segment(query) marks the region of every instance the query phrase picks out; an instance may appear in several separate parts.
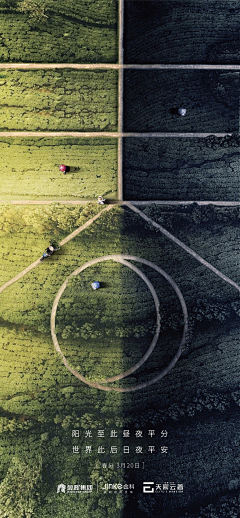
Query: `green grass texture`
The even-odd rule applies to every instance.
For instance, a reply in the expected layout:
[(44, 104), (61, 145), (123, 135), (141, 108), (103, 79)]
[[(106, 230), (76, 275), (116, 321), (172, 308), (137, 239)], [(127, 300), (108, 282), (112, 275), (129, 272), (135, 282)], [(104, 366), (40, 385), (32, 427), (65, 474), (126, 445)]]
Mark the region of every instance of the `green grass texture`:
[[(113, 139), (61, 139), (54, 138), (48, 139), (39, 139), (35, 138), (27, 139), (0, 139), (0, 147), (2, 159), (1, 171), (2, 171), (0, 187), (0, 199), (5, 200), (32, 199), (50, 200), (95, 199), (99, 194), (109, 199), (117, 199), (117, 141)], [(70, 169), (65, 175), (59, 169), (60, 164), (66, 164)]]
[(80, 71), (63, 69), (58, 71), (50, 70), (22, 71), (17, 70), (9, 71), (0, 79), (1, 97), (1, 109), (0, 126), (1, 130), (22, 130), (95, 131), (109, 131), (117, 129), (117, 73), (113, 71)]
[(47, 18), (37, 21), (30, 19), (27, 13), (17, 12), (17, 2), (8, 2), (1, 0), (0, 5), (0, 62), (67, 63), (112, 63), (117, 62), (118, 57), (117, 44), (117, 32), (118, 4), (117, 0), (77, 0), (73, 3), (71, 0), (47, 1)]

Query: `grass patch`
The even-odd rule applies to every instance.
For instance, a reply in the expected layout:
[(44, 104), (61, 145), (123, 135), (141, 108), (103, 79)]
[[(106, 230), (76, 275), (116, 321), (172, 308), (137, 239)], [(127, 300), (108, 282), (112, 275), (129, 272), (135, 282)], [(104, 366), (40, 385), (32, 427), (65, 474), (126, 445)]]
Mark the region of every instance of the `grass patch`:
[[(5, 200), (32, 199), (58, 200), (63, 199), (94, 199), (100, 194), (109, 199), (117, 199), (117, 143), (115, 139), (60, 139), (54, 138), (50, 139), (25, 138), (27, 139), (0, 139), (0, 146), (2, 158), (2, 176), (0, 188), (0, 197)], [(70, 171), (65, 175), (59, 171), (59, 165), (63, 163), (70, 167)]]
[(1, 0), (0, 5), (0, 62), (55, 63), (99, 63), (103, 62), (112, 63), (117, 62), (118, 57), (117, 44), (117, 30), (118, 4), (117, 0), (103, 0), (99, 1), (83, 0), (78, 0), (73, 3), (71, 0), (61, 0), (56, 3), (54, 0), (47, 2), (47, 17), (40, 22), (29, 18), (27, 13), (21, 13), (16, 10), (17, 2), (8, 2)]
[(21, 71), (17, 70), (7, 72), (6, 76), (0, 80), (1, 96), (1, 111), (0, 124), (1, 130), (47, 130), (106, 131), (117, 130), (117, 73), (113, 71), (80, 71), (64, 69), (56, 71), (52, 70)]

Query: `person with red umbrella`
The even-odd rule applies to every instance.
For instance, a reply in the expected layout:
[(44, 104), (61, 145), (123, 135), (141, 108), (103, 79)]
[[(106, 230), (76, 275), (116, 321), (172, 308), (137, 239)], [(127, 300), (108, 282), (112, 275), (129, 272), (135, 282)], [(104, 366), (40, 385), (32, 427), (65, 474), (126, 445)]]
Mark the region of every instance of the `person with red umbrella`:
[(65, 174), (66, 174), (67, 168), (67, 166), (63, 164), (59, 166), (59, 170)]

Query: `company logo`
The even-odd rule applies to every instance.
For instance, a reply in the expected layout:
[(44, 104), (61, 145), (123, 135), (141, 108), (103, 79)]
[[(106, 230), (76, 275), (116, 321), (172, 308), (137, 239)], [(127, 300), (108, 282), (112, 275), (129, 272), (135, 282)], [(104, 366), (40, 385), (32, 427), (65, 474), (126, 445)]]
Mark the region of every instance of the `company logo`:
[(123, 492), (128, 493), (128, 492), (133, 493), (134, 488), (134, 484), (129, 484), (111, 483), (105, 483), (101, 488), (105, 493), (108, 492), (113, 492), (111, 491), (117, 492), (117, 491), (121, 493)]
[(57, 493), (89, 493), (93, 491), (93, 485), (71, 484), (66, 485), (62, 483), (57, 485)]
[(167, 493), (171, 494), (176, 493), (183, 493), (183, 484), (181, 483), (167, 482), (162, 483), (148, 482), (143, 482), (143, 493)]
[(155, 492), (155, 488), (154, 487), (155, 483), (153, 482), (143, 482), (143, 493), (153, 493)]
[[(111, 492), (119, 493), (132, 494), (134, 490), (134, 484), (111, 483), (107, 483), (103, 482), (104, 483), (97, 484), (95, 488), (96, 492), (103, 491), (106, 493), (113, 493)], [(90, 484), (89, 485), (81, 484), (67, 484), (61, 483), (57, 485), (57, 492), (58, 494), (62, 493), (67, 494), (86, 493), (90, 493), (94, 491), (94, 486)]]
[(57, 489), (57, 493), (63, 492), (64, 494), (66, 491), (66, 485), (61, 483), (61, 484), (58, 485)]

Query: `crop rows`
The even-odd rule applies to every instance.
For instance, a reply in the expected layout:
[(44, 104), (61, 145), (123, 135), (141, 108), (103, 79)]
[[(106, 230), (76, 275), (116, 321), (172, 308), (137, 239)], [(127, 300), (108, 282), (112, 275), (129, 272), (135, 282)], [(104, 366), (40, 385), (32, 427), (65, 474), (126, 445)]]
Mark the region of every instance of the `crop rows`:
[[(1, 141), (0, 145), (2, 156), (2, 176), (0, 188), (0, 197), (5, 200), (12, 199), (34, 198), (47, 199), (96, 198), (100, 194), (109, 198), (115, 198), (117, 194), (117, 140), (110, 140), (66, 139), (66, 143), (56, 138), (52, 139), (22, 139), (14, 138)], [(66, 164), (70, 169), (66, 176), (58, 170), (61, 163)]]
[(63, 69), (56, 71), (39, 70), (35, 71), (9, 71), (0, 79), (1, 97), (1, 111), (0, 124), (1, 130), (80, 130), (85, 131), (96, 130), (116, 130), (117, 126), (116, 112), (117, 100), (117, 74), (113, 71), (80, 71)]
[(239, 4), (238, 0), (217, 0), (203, 0), (199, 1), (185, 0), (184, 3), (178, 0), (163, 0), (159, 3), (154, 0), (132, 1), (127, 0), (125, 4), (124, 46), (126, 63), (164, 63), (183, 64), (196, 63), (227, 64), (240, 63), (238, 26)]
[(184, 138), (164, 139), (124, 139), (123, 161), (124, 165), (124, 198), (134, 200), (238, 200), (240, 195), (239, 184), (239, 142), (231, 137), (222, 139), (209, 137), (205, 139)]
[[(202, 70), (176, 70), (126, 70), (124, 76), (124, 130), (132, 132), (174, 132), (179, 133), (198, 132), (239, 132), (239, 96), (240, 92), (239, 71), (216, 70), (212, 71)], [(187, 112), (185, 117), (178, 116), (177, 111), (180, 107), (186, 108)]]
[[(118, 208), (102, 216), (94, 225), (63, 247), (61, 251), (48, 261), (43, 263), (25, 277), (2, 293), (1, 317), (9, 327), (22, 326), (34, 337), (43, 332), (47, 340), (49, 336), (49, 320), (54, 296), (67, 276), (80, 265), (92, 258), (109, 253), (132, 253), (152, 260), (172, 275), (182, 290), (190, 313), (190, 332), (198, 335), (194, 349), (202, 339), (196, 326), (209, 325), (209, 332), (215, 334), (215, 325), (221, 325), (223, 330), (223, 342), (226, 342), (224, 330), (232, 318), (232, 339), (234, 343), (235, 329), (239, 309), (237, 293), (187, 255), (129, 213)], [(70, 283), (61, 300), (57, 314), (57, 332), (64, 350), (76, 368), (80, 363), (86, 375), (92, 375), (91, 368), (95, 369), (95, 375), (104, 375), (106, 366), (108, 376), (114, 364), (108, 360), (113, 352), (118, 365), (114, 373), (121, 372), (124, 360), (126, 366), (136, 361), (150, 342), (155, 329), (155, 310), (148, 291), (128, 269), (107, 262), (101, 267), (91, 268)], [(179, 222), (179, 229), (175, 228), (177, 235), (201, 254), (203, 234), (205, 238), (204, 257), (236, 281), (236, 255), (235, 251), (236, 233), (227, 227), (223, 233), (221, 223), (216, 222), (212, 231), (203, 220), (202, 231), (198, 224), (198, 234), (191, 215), (183, 214), (188, 230), (187, 236), (182, 227), (181, 218), (176, 215)], [(182, 319), (181, 308), (173, 292), (157, 273), (144, 266), (144, 271), (153, 284), (161, 300), (162, 331), (164, 339), (160, 345), (161, 356), (157, 347), (145, 367), (140, 368), (140, 379), (144, 379), (147, 373), (161, 369), (162, 361), (168, 361), (174, 348), (178, 345), (181, 333)], [(157, 221), (165, 218), (164, 224), (169, 228), (172, 215), (155, 208), (150, 216)], [(24, 239), (26, 249), (32, 241), (31, 232), (26, 232), (21, 238), (18, 232), (18, 247)], [(90, 285), (93, 280), (100, 280), (104, 285), (98, 292), (93, 292)], [(222, 239), (227, 247), (225, 253), (219, 253), (218, 238), (220, 230)], [(45, 209), (40, 207), (34, 217), (41, 217)], [(67, 211), (78, 216), (78, 208)], [(203, 354), (207, 354), (204, 349), (198, 359), (200, 363)], [(208, 363), (211, 367), (213, 376), (213, 368), (211, 364), (211, 351)], [(161, 390), (168, 390), (164, 381)], [(188, 371), (187, 365), (183, 365), (184, 372)], [(66, 228), (70, 223), (66, 216)], [(49, 346), (51, 351), (53, 347), (50, 339)], [(99, 361), (103, 362), (99, 371)], [(104, 358), (100, 359), (102, 349)], [(51, 378), (51, 368), (48, 377)]]
[(9, 2), (1, 0), (0, 5), (0, 62), (57, 63), (74, 63), (117, 62), (117, 11), (118, 3), (114, 0), (104, 0), (92, 2), (79, 0), (73, 3), (69, 0), (55, 2), (54, 0), (48, 2), (47, 18), (43, 18), (39, 21), (29, 18), (28, 14), (18, 12), (16, 2), (12, 3), (12, 8), (9, 8)]
[[(196, 465), (197, 437), (203, 436), (194, 423), (188, 421), (189, 451), (178, 452), (179, 433), (186, 438), (185, 413), (178, 414), (183, 399), (190, 419), (192, 401), (197, 379), (199, 387), (207, 391), (219, 386), (219, 372), (221, 372), (221, 389), (223, 393), (235, 390), (239, 383), (239, 294), (215, 277), (128, 209), (115, 207), (110, 211), (105, 213), (88, 229), (66, 244), (61, 250), (1, 294), (1, 336), (2, 378), (4, 382), (0, 400), (1, 416), (4, 421), (0, 421), (0, 448), (3, 477), (13, 454), (27, 455), (29, 465), (33, 460), (29, 452), (40, 452), (44, 460), (44, 480), (47, 472), (51, 481), (47, 486), (47, 501), (37, 513), (40, 518), (51, 516), (54, 506), (68, 518), (69, 508), (59, 506), (55, 491), (59, 478), (88, 476), (94, 482), (112, 474), (100, 467), (98, 454), (94, 453), (88, 459), (82, 452), (77, 456), (72, 453), (72, 443), (83, 445), (90, 443), (71, 439), (71, 430), (79, 427), (82, 434), (87, 429), (115, 428), (124, 423), (133, 430), (133, 420), (138, 429), (146, 427), (159, 429), (148, 416), (150, 397), (155, 410), (169, 410), (174, 420), (177, 413), (177, 428), (169, 423), (158, 425), (170, 431), (166, 443), (174, 463), (176, 476), (186, 481), (186, 502), (193, 484), (192, 467), (194, 461), (195, 475), (201, 482), (206, 471), (202, 469), (200, 456)], [(86, 386), (69, 373), (54, 350), (49, 330), (50, 312), (55, 295), (65, 278), (82, 263), (107, 253), (128, 253), (147, 258), (158, 264), (174, 278), (182, 291), (188, 307), (190, 330), (182, 357), (168, 376), (145, 391), (128, 394), (105, 393)], [(146, 350), (153, 335), (155, 323), (155, 309), (146, 285), (126, 268), (109, 261), (90, 268), (70, 282), (61, 299), (57, 313), (57, 332), (60, 344), (70, 363), (90, 380), (118, 373), (136, 362)], [(161, 209), (155, 206), (143, 209), (147, 214), (171, 230), (201, 253), (204, 238), (204, 257), (236, 280), (236, 237), (232, 229), (237, 227), (239, 214), (233, 209), (221, 209), (190, 207)], [(46, 207), (31, 207), (5, 206), (5, 216), (1, 222), (1, 240), (8, 244), (9, 254), (6, 258), (3, 279), (11, 273), (9, 266), (15, 254), (27, 262), (27, 249), (36, 253), (39, 242), (38, 229), (42, 228), (41, 239), (47, 241), (50, 234), (60, 239), (100, 210), (96, 205), (72, 208), (53, 204)], [(147, 362), (131, 378), (120, 383), (125, 386), (150, 379), (170, 361), (180, 342), (182, 327), (181, 308), (171, 288), (156, 272), (137, 263), (152, 282), (160, 298), (162, 331), (160, 340)], [(152, 478), (156, 472), (156, 461), (168, 475), (170, 469), (168, 459), (157, 452), (145, 471)], [(107, 518), (119, 516), (108, 504), (100, 497)], [(205, 428), (216, 438), (216, 431), (211, 425), (211, 418), (204, 416)], [(219, 253), (218, 235), (228, 247), (225, 253)], [(93, 280), (102, 281), (102, 288), (94, 292), (90, 285)], [(237, 462), (231, 450), (228, 454), (229, 465), (235, 469)], [(208, 441), (203, 439), (200, 448), (208, 455)], [(132, 448), (139, 444), (133, 433), (129, 443)], [(151, 440), (145, 437), (142, 442), (145, 451)], [(137, 485), (141, 476), (136, 473), (132, 478)], [(216, 485), (215, 476), (211, 481), (211, 489)], [(106, 438), (105, 445), (110, 450), (110, 440)], [(122, 463), (122, 454), (117, 454), (116, 459)], [(92, 509), (88, 510), (88, 518), (93, 518)], [(129, 418), (133, 411), (141, 415)], [(131, 459), (138, 461), (137, 454), (132, 454)], [(73, 503), (70, 513), (77, 513)], [(209, 457), (208, 466), (216, 457)], [(229, 476), (229, 472), (225, 467), (224, 476)], [(221, 430), (228, 432), (219, 421)], [(96, 496), (95, 507), (100, 506)], [(91, 442), (96, 450), (96, 440)], [(233, 440), (235, 431), (230, 429)], [(163, 500), (162, 509), (167, 508)]]
[[(91, 268), (70, 281), (59, 303), (57, 314), (57, 329), (63, 351), (73, 365), (81, 365), (81, 372), (87, 375), (88, 379), (96, 379), (96, 374), (100, 379), (119, 373), (138, 361), (144, 353), (146, 346), (151, 340), (151, 335), (142, 323), (144, 319), (152, 322), (153, 333), (155, 329), (155, 311), (152, 297), (145, 284), (137, 275), (127, 268), (111, 261), (107, 261)], [(97, 279), (101, 280), (102, 289), (94, 293), (90, 283)]]

